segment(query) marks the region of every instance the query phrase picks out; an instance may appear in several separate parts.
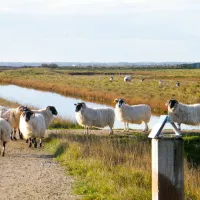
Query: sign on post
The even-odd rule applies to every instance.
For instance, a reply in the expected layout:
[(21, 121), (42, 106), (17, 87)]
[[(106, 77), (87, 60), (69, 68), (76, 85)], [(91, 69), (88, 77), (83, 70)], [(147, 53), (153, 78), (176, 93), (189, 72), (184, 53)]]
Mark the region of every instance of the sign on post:
[[(183, 142), (180, 130), (177, 129), (176, 125), (172, 122), (168, 116), (161, 116), (159, 123), (154, 126), (149, 136), (152, 140), (152, 200), (184, 200), (184, 167), (183, 160), (184, 162), (183, 153)], [(166, 123), (170, 123), (175, 134), (171, 135), (171, 133), (169, 138), (162, 131)]]

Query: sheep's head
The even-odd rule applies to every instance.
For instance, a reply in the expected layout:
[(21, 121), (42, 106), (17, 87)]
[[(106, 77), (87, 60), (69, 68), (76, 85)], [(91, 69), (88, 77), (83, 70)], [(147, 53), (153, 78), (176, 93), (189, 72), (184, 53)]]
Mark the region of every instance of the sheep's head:
[(35, 114), (34, 112), (29, 110), (30, 111), (24, 111), (22, 114), (22, 115), (25, 119), (25, 120), (27, 123), (30, 119), (32, 115), (34, 118)]
[(28, 111), (32, 111), (26, 106), (20, 106), (18, 107), (21, 114), (22, 113)]
[(75, 112), (79, 112), (81, 109), (86, 107), (86, 104), (83, 102), (75, 104), (74, 103), (75, 107), (76, 105)]
[(173, 99), (172, 100), (168, 100), (166, 104), (167, 107), (168, 105), (168, 110), (176, 111), (175, 110), (178, 104), (178, 101)]
[(117, 105), (120, 109), (122, 106), (125, 102), (125, 100), (123, 99), (115, 99), (116, 105), (116, 107)]
[(49, 106), (45, 109), (49, 109), (52, 113), (53, 115), (57, 115), (58, 113), (55, 107), (53, 106)]

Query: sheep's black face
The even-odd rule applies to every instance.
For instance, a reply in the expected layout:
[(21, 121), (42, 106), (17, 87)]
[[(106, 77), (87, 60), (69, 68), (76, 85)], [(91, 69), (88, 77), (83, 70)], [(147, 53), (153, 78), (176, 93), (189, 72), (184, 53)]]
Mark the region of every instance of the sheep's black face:
[(79, 112), (83, 106), (83, 104), (81, 103), (76, 103), (78, 104), (73, 104), (76, 106), (75, 111), (75, 112)]
[(177, 104), (178, 104), (178, 101), (176, 100), (169, 100), (168, 103), (168, 107), (169, 105), (170, 109), (175, 109)]
[(55, 107), (53, 106), (48, 106), (48, 107), (52, 113), (53, 115), (57, 115), (58, 113)]
[(26, 122), (27, 122), (31, 119), (30, 118), (34, 113), (31, 111), (26, 111), (28, 112), (24, 112), (23, 114)]
[(123, 106), (122, 105), (126, 102), (122, 99), (119, 99), (118, 103), (117, 101), (117, 104), (119, 108)]

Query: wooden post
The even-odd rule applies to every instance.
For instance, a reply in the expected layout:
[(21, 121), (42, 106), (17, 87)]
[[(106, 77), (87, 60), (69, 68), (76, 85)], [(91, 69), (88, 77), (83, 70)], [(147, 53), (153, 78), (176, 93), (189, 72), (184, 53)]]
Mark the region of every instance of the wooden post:
[(181, 138), (161, 138), (157, 139), (152, 139), (152, 200), (184, 200), (184, 167), (183, 144), (183, 139)]

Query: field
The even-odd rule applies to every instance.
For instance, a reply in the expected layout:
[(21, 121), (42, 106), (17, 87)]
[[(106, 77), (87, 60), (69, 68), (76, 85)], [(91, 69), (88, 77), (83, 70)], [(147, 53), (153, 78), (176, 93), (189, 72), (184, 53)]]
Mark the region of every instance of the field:
[[(144, 70), (119, 68), (110, 70), (106, 68), (78, 69), (69, 69), (57, 68), (53, 69), (47, 68), (23, 68), (21, 69), (5, 70), (0, 73), (0, 83), (12, 84), (44, 90), (56, 92), (65, 95), (80, 97), (91, 101), (105, 103), (110, 105), (114, 105), (113, 100), (116, 98), (123, 98), (130, 104), (146, 103), (151, 106), (155, 114), (166, 113), (166, 109), (165, 105), (166, 101), (173, 98), (185, 103), (195, 103), (200, 102), (200, 71), (196, 69), (153, 69), (149, 70), (145, 69)], [(132, 82), (124, 82), (123, 79), (125, 74), (131, 74), (133, 78)], [(113, 82), (108, 81), (111, 74), (114, 78)], [(159, 86), (159, 80), (163, 80), (164, 84)], [(179, 81), (181, 86), (177, 87), (175, 86), (177, 81)], [(144, 79), (144, 81), (140, 80)]]
[[(76, 178), (76, 183), (74, 186), (74, 193), (82, 195), (82, 199), (87, 200), (144, 200), (151, 199), (151, 143), (146, 134), (133, 130), (128, 133), (124, 133), (120, 130), (116, 130), (114, 136), (109, 136), (107, 131), (92, 130), (90, 135), (82, 135), (83, 130), (78, 130), (79, 126), (68, 120), (59, 119), (55, 119), (50, 128), (53, 129), (46, 140), (45, 149), (54, 155), (55, 159), (65, 167), (67, 173)], [(90, 101), (101, 102), (113, 105), (113, 100), (118, 97), (125, 98), (128, 103), (148, 103), (153, 109), (154, 113), (166, 113), (165, 103), (168, 99), (175, 98), (180, 101), (186, 103), (196, 103), (200, 102), (200, 71), (192, 69), (168, 69), (164, 70), (154, 69), (149, 70), (127, 69), (120, 68), (111, 70), (99, 68), (95, 69), (75, 69), (23, 68), (21, 69), (5, 70), (0, 72), (0, 82), (3, 84), (14, 84), (27, 87), (50, 91), (54, 91), (61, 94), (81, 97)], [(189, 199), (196, 200), (200, 199), (200, 136), (198, 132), (184, 135), (185, 167), (185, 199)], [(11, 107), (15, 107), (19, 104), (0, 99), (0, 105)], [(125, 74), (131, 74), (133, 78), (132, 82), (126, 83), (122, 80)], [(114, 77), (113, 83), (108, 80), (110, 76)], [(159, 80), (163, 80), (165, 84), (159, 85)], [(177, 81), (181, 84), (179, 88), (175, 86)]]

